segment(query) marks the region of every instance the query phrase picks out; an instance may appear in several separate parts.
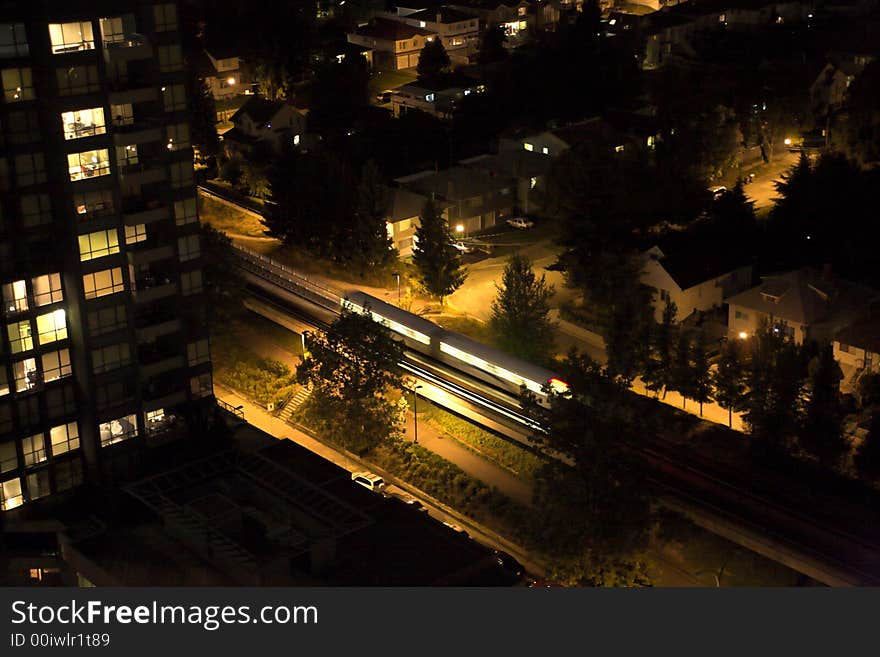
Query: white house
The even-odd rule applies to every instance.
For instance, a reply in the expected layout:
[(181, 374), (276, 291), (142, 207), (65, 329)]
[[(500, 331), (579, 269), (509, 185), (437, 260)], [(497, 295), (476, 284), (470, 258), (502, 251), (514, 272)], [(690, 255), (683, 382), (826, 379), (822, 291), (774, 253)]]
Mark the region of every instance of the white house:
[(275, 153), (280, 153), (285, 144), (293, 147), (298, 146), (306, 131), (306, 118), (304, 114), (289, 104), (279, 101), (271, 101), (252, 95), (231, 118), (234, 127), (222, 135), (224, 144), (227, 150), (244, 154), (251, 153), (254, 149), (263, 148)]

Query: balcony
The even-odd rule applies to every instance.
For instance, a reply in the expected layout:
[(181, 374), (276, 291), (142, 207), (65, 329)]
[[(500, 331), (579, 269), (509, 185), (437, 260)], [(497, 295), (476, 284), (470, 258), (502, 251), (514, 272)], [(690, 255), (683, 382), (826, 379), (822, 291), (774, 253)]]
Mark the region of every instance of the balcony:
[(186, 424), (182, 417), (173, 413), (166, 413), (162, 419), (146, 421), (145, 436), (148, 446), (154, 447), (185, 437), (187, 430)]
[[(168, 313), (155, 313), (146, 317), (136, 319), (136, 338), (139, 343), (152, 342), (163, 336), (170, 335), (180, 332), (182, 325), (180, 319), (176, 318), (174, 310), (169, 308)], [(169, 314), (172, 318), (168, 318)]]
[(142, 376), (149, 378), (158, 376), (165, 373), (181, 369), (185, 364), (184, 357), (180, 354), (160, 358), (152, 362), (145, 362), (141, 359), (141, 370)]
[(110, 91), (108, 98), (111, 105), (116, 105), (133, 104), (147, 102), (155, 102), (158, 98), (158, 92), (150, 80), (128, 82), (124, 79), (109, 83)]
[(136, 303), (147, 303), (176, 294), (177, 290), (177, 284), (168, 277), (164, 275), (156, 274), (147, 274), (136, 278), (133, 293), (133, 297)]
[(111, 63), (132, 61), (142, 59), (151, 59), (153, 54), (151, 44), (145, 35), (137, 33), (132, 33), (123, 35), (114, 35), (111, 40), (104, 42), (104, 57), (106, 62)]
[(151, 240), (148, 242), (142, 242), (129, 246), (128, 253), (129, 262), (136, 265), (147, 264), (160, 260), (163, 260), (174, 256), (174, 245), (167, 243), (162, 243), (157, 240)]
[(163, 181), (167, 179), (167, 169), (157, 163), (139, 162), (140, 163), (120, 166), (120, 183), (126, 185), (134, 187), (146, 185)]
[(131, 124), (119, 125), (114, 125), (113, 141), (116, 146), (123, 146), (161, 141), (163, 138), (160, 121), (156, 120), (143, 120)]
[(170, 218), (170, 210), (168, 206), (163, 204), (158, 200), (139, 197), (130, 197), (123, 200), (123, 206), (122, 210), (124, 223), (131, 226), (141, 224), (148, 224), (165, 219)]

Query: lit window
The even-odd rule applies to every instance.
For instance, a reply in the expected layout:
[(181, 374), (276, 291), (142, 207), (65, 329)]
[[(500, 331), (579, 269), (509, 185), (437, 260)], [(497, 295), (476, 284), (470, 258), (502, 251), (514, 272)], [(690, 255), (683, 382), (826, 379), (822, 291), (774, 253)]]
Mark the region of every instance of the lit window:
[(125, 30), (123, 24), (123, 19), (120, 17), (112, 17), (108, 18), (100, 18), (99, 25), (104, 47), (111, 47), (125, 42)]
[(99, 430), (101, 447), (105, 447), (128, 439), (137, 435), (137, 429), (136, 416), (133, 414), (99, 424)]
[(33, 357), (24, 360), (13, 362), (13, 370), (16, 392), (22, 392), (34, 388), (37, 384), (39, 379), (37, 370), (36, 361)]
[(29, 228), (50, 223), (51, 219), (51, 208), (48, 194), (41, 193), (23, 195), (20, 199), (20, 207), (23, 227)]
[(85, 261), (117, 253), (120, 251), (118, 240), (118, 234), (116, 229), (109, 229), (78, 236), (80, 256), (80, 261)]
[(625, 147), (623, 146), (625, 145), (619, 145), (615, 147), (615, 152), (618, 153), (623, 152)]
[(52, 46), (52, 53), (57, 54), (74, 51), (94, 49), (93, 31), (91, 22), (72, 22), (74, 23), (53, 24), (49, 24), (49, 29), (50, 39)]
[(42, 362), (43, 381), (47, 383), (53, 381), (72, 375), (69, 351), (67, 348), (62, 350), (43, 354), (41, 358)]
[(14, 442), (4, 442), (0, 444), (0, 472), (7, 472), (18, 468), (18, 461)]
[(147, 239), (146, 227), (145, 224), (139, 224), (134, 226), (125, 226), (125, 240), (126, 244), (131, 244), (144, 241)]
[(197, 258), (200, 256), (200, 252), (199, 239), (198, 235), (190, 235), (188, 236), (178, 238), (179, 261), (183, 262)]
[(28, 308), (26, 285), (24, 280), (20, 280), (2, 285), (2, 291), (4, 306), (4, 311), (7, 313), (25, 312)]
[(114, 205), (113, 192), (110, 190), (96, 190), (81, 194), (74, 195), (74, 208), (81, 221), (108, 215), (114, 213)]
[(42, 345), (67, 338), (66, 313), (62, 307), (52, 312), (42, 315), (36, 316), (38, 343)]
[(78, 181), (83, 179), (106, 175), (110, 174), (110, 166), (109, 153), (106, 148), (78, 153), (72, 153), (67, 156), (68, 161), (69, 175), (71, 181)]
[(114, 126), (119, 127), (134, 124), (133, 107), (129, 102), (124, 104), (112, 105), (110, 109), (113, 123)]
[(24, 462), (26, 466), (30, 466), (35, 465), (46, 460), (45, 440), (43, 434), (38, 434), (21, 439), (22, 450), (24, 458)]
[(191, 394), (194, 399), (197, 399), (209, 396), (213, 394), (211, 373), (205, 373), (198, 376), (190, 378), (190, 388)]
[(185, 149), (190, 147), (190, 137), (189, 126), (184, 123), (180, 124), (172, 125), (166, 127), (166, 147), (170, 150), (178, 150)]
[(3, 69), (0, 73), (0, 79), (2, 79), (4, 98), (5, 102), (10, 103), (32, 100), (35, 98), (32, 76), (32, 70), (29, 68), (12, 68), (10, 69)]
[(209, 342), (206, 338), (195, 342), (188, 343), (187, 348), (187, 357), (189, 366), (193, 366), (210, 361)]
[(69, 140), (89, 136), (104, 134), (106, 130), (103, 107), (94, 108), (72, 111), (62, 113), (61, 116), (65, 139)]
[(169, 85), (162, 88), (162, 96), (165, 111), (178, 111), (186, 108), (186, 98), (184, 85)]
[(25, 320), (7, 325), (7, 333), (12, 353), (19, 353), (33, 349), (33, 339), (31, 325), (29, 320)]
[(59, 95), (65, 96), (82, 94), (96, 91), (100, 89), (100, 84), (96, 65), (93, 64), (89, 65), (83, 65), (57, 69), (56, 74), (57, 78)]
[(534, 149), (533, 145), (530, 143), (524, 143), (523, 146), (525, 151), (533, 151)]
[(15, 156), (16, 178), (18, 186), (24, 186), (42, 183), (46, 182), (46, 173), (44, 157), (42, 153), (27, 153)]
[(155, 28), (156, 32), (174, 31), (178, 29), (176, 5), (169, 3), (167, 4), (160, 4), (154, 5)]
[(124, 285), (122, 271), (120, 267), (83, 275), (83, 285), (86, 299), (90, 299), (97, 298), (111, 294), (124, 291)]
[[(9, 394), (10, 390), (6, 369), (5, 367), (0, 367), (0, 396), (4, 396)], [(0, 421), (0, 432), (5, 432), (2, 426), (2, 421)], [(7, 407), (3, 407), (4, 409)]]
[(53, 273), (33, 278), (32, 283), (34, 291), (35, 305), (41, 306), (60, 301), (64, 298), (62, 289), (60, 273)]
[(435, 98), (435, 94), (434, 93), (433, 93), (426, 94), (425, 99), (428, 102), (434, 102)]
[(0, 510), (7, 511), (18, 507), (23, 504), (23, 496), (20, 478), (15, 478), (10, 480), (0, 483)]
[(164, 408), (162, 408), (149, 411), (145, 412), (145, 419), (147, 425), (154, 424), (163, 421), (165, 418)]
[(130, 362), (130, 353), (129, 344), (124, 342), (93, 350), (92, 353), (92, 368), (94, 373), (97, 374), (113, 370), (126, 365)]
[(195, 198), (190, 198), (179, 201), (175, 201), (174, 206), (174, 214), (176, 223), (178, 226), (182, 226), (186, 224), (195, 222), (197, 219), (197, 206)]
[(202, 290), (202, 275), (201, 270), (194, 270), (196, 271), (184, 272), (180, 276), (181, 286), (181, 293), (185, 296), (200, 293)]
[(543, 147), (542, 149), (542, 153), (545, 154), (549, 155), (549, 148), (547, 147)]
[(300, 136), (299, 134), (295, 134), (293, 137), (293, 143), (295, 146), (299, 145), (300, 141)]
[(135, 144), (130, 144), (124, 146), (116, 145), (116, 153), (117, 165), (122, 169), (132, 166), (137, 165), (139, 161), (137, 147)]
[(24, 24), (20, 23), (5, 23), (0, 25), (0, 58), (23, 57), (29, 55), (29, 49)]
[(532, 189), (536, 186), (537, 182), (537, 177), (531, 177), (530, 180), (530, 189)]

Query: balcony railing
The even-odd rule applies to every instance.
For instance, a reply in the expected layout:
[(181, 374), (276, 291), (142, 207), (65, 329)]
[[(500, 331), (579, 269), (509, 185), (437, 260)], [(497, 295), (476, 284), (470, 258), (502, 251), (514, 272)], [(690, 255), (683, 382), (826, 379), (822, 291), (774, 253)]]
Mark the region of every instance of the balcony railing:
[(149, 41), (145, 35), (138, 33), (131, 33), (120, 37), (111, 37), (110, 40), (104, 40), (104, 48), (110, 50), (121, 48), (128, 48), (149, 45)]

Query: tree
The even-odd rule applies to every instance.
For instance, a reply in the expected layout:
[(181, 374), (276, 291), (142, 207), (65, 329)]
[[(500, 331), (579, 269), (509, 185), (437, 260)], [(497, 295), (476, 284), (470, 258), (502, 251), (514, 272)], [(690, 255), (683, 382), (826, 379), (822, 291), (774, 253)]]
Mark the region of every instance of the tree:
[(332, 139), (348, 139), (352, 131), (358, 128), (365, 121), (369, 106), (369, 97), (368, 86), (370, 73), (365, 59), (361, 57), (346, 57), (340, 62), (334, 61), (323, 66), (317, 71), (311, 92), (313, 101), (311, 111), (309, 115), (310, 129)]
[(451, 64), (448, 54), (440, 38), (438, 37), (426, 42), (419, 56), (416, 71), (420, 82), (435, 83), (439, 81), (444, 73), (447, 72)]
[(702, 332), (698, 332), (693, 342), (691, 353), (691, 398), (699, 404), (699, 412), (701, 417), (703, 404), (712, 401), (711, 373), (705, 346), (705, 338)]
[(845, 146), (847, 154), (864, 167), (876, 164), (880, 159), (880, 62), (874, 60), (859, 74), (849, 87), (846, 104), (848, 112)]
[(277, 55), (260, 58), (255, 64), (254, 73), (257, 83), (259, 94), (269, 100), (283, 100), (287, 98), (291, 87), (289, 74), (285, 65), (278, 59)]
[(388, 399), (389, 392), (402, 388), (402, 376), (397, 365), (403, 358), (401, 343), (394, 339), (389, 329), (371, 319), (369, 315), (344, 311), (325, 333), (307, 333), (305, 337), (307, 353), (297, 371), (298, 382), (313, 388), (306, 410), (307, 415), (323, 434), (352, 451), (362, 454), (389, 438), (400, 436), (399, 415), (395, 404)]
[(235, 253), (233, 252), (232, 241), (226, 234), (215, 229), (208, 224), (200, 224), (201, 249), (204, 256), (203, 277), (206, 302), (210, 324), (227, 322), (240, 306), (244, 291), (244, 285)]
[(880, 475), (880, 412), (875, 412), (872, 417), (867, 435), (854, 456), (854, 462), (857, 469), (862, 476), (871, 479), (877, 479)]
[(452, 237), (448, 224), (433, 199), (428, 199), (423, 208), (420, 219), (420, 224), (415, 235), (415, 244), (413, 248), (413, 262), (418, 272), (418, 279), (425, 290), (430, 294), (438, 298), (442, 306), (444, 298), (460, 287), (466, 278), (466, 271), (462, 268), (460, 256), (452, 244)]
[(245, 187), (249, 196), (259, 199), (268, 199), (271, 195), (271, 190), (266, 166), (249, 160), (243, 160), (241, 166), (241, 182)]
[(190, 86), (191, 92), (188, 96), (188, 109), (190, 121), (191, 142), (204, 157), (216, 156), (220, 150), (218, 133), (216, 128), (217, 118), (216, 108), (213, 96), (204, 81), (199, 79), (194, 68), (190, 68)]
[(673, 358), (674, 335), (676, 327), (675, 322), (677, 311), (677, 305), (667, 296), (661, 321), (657, 324), (652, 333), (651, 352), (646, 365), (643, 377), (647, 388), (656, 393), (662, 388), (664, 400), (666, 395), (666, 389), (669, 384)]
[(362, 168), (360, 180), (355, 193), (352, 232), (346, 242), (351, 261), (362, 277), (368, 269), (383, 268), (395, 259), (396, 254), (393, 241), (389, 235), (386, 225), (390, 201), (387, 187), (383, 183), (380, 173), (374, 162), (368, 161)]
[(732, 413), (734, 409), (739, 409), (743, 401), (745, 392), (743, 365), (739, 343), (734, 340), (728, 340), (723, 346), (717, 366), (712, 377), (713, 396), (720, 406), (729, 412), (729, 426), (732, 427)]
[(554, 341), (553, 332), (554, 327), (548, 316), (550, 309), (549, 301), (554, 292), (553, 286), (547, 284), (545, 274), (538, 278), (532, 269), (532, 263), (525, 255), (514, 254), (509, 259), (502, 275), (502, 285), (496, 285), (497, 296), (492, 305), (491, 325), (502, 348), (506, 349), (526, 359), (544, 360), (548, 357), (552, 349)]
[(692, 354), (692, 337), (690, 332), (682, 327), (679, 333), (672, 364), (671, 375), (672, 388), (681, 394), (683, 399), (683, 408), (686, 408), (686, 402), (688, 398), (693, 398), (694, 390), (693, 370), (691, 362)]
[(841, 407), (839, 384), (843, 377), (841, 369), (834, 357), (831, 344), (824, 346), (809, 364), (809, 378), (808, 393), (804, 418), (799, 435), (801, 445), (807, 451), (815, 456), (823, 463), (835, 463), (846, 448), (846, 444), (842, 431), (843, 412)]
[(497, 25), (486, 29), (483, 35), (478, 56), (478, 61), (479, 65), (485, 67), (486, 65), (498, 62), (507, 58), (508, 53), (504, 45), (507, 39), (503, 25)]

